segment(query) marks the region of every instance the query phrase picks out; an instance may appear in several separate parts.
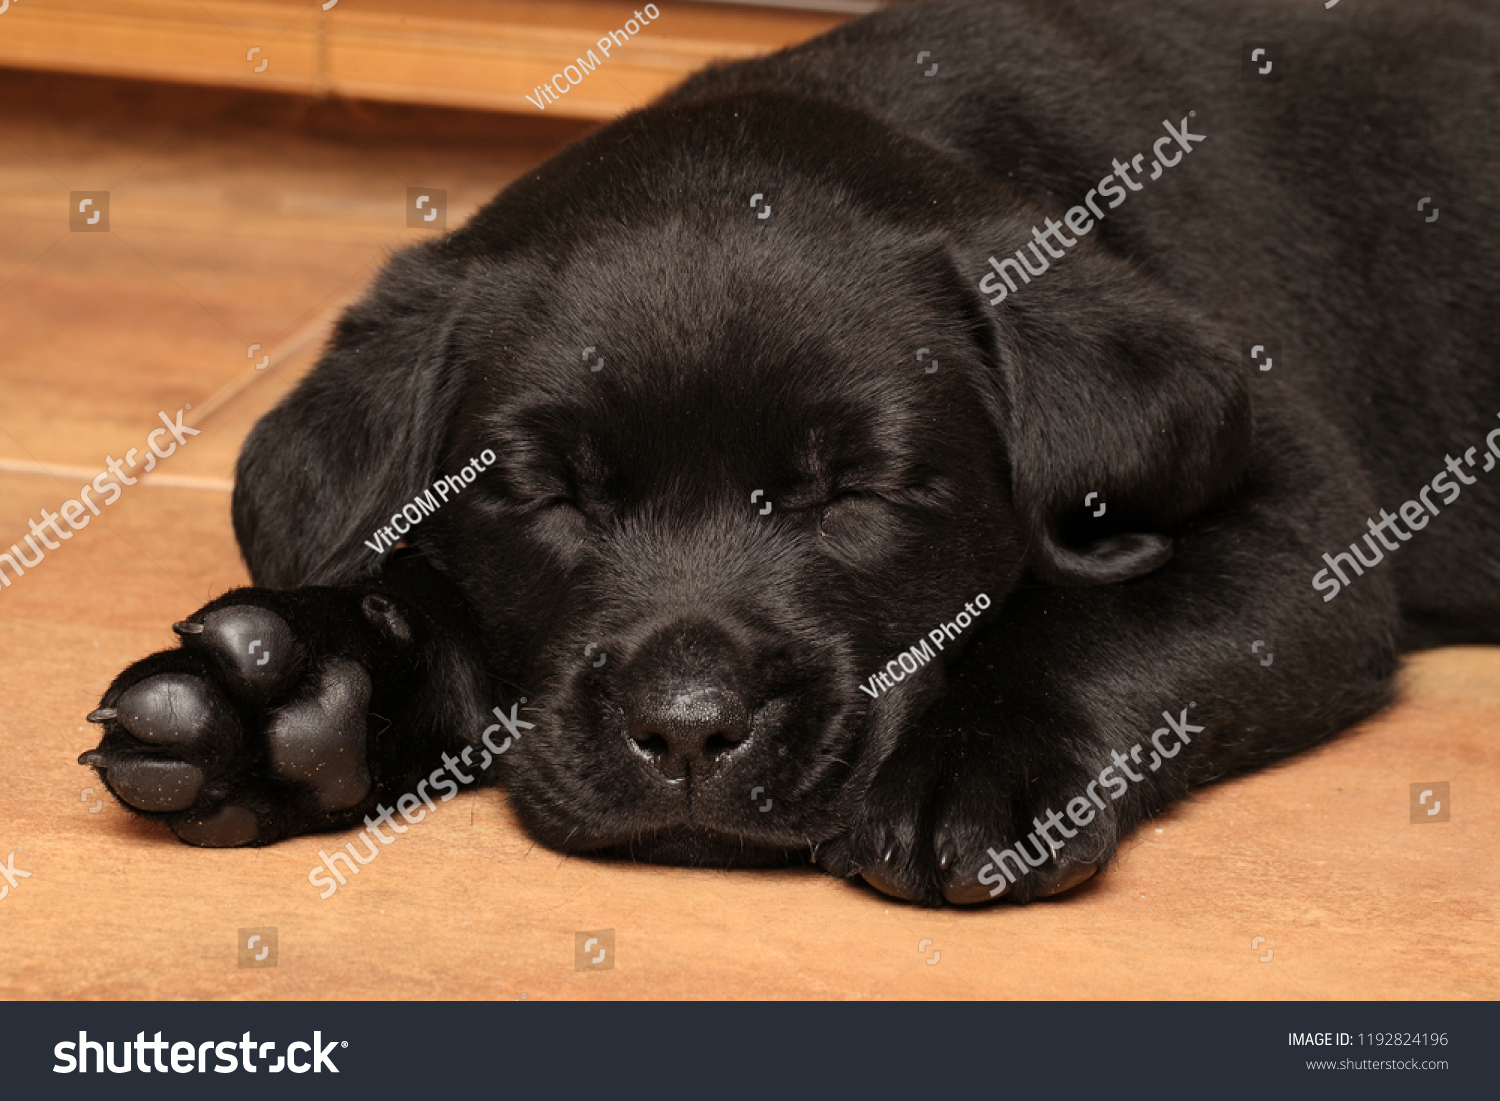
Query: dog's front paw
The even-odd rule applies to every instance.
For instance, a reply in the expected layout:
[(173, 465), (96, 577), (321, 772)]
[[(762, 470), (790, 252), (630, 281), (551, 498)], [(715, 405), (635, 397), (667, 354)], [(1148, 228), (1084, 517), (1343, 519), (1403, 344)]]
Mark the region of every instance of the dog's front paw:
[(845, 834), (819, 849), (817, 860), (828, 872), (844, 877), (858, 875), (886, 895), (927, 905), (984, 903), (992, 901), (1026, 902), (1068, 891), (1092, 877), (1113, 855), (1123, 830), (1119, 806), (1099, 787), (1097, 775), (1054, 744), (1007, 737), (961, 721), (942, 709), (923, 719), (883, 764), (862, 803), (858, 819)]
[[(287, 619), (308, 616), (253, 603), (219, 603), (176, 625), (182, 647), (145, 658), (120, 675), (89, 719), (106, 727), (100, 746), (79, 759), (97, 769), (105, 784), (124, 804), (149, 817), (162, 818), (185, 843), (214, 847), (263, 844), (294, 834), (335, 825), (372, 792), (366, 733), (373, 681), (364, 664), (343, 654), (326, 652), (327, 623), (299, 632)], [(380, 597), (367, 597), (364, 613), (388, 629), (396, 612)], [(276, 603), (274, 594), (263, 594), (263, 603)]]

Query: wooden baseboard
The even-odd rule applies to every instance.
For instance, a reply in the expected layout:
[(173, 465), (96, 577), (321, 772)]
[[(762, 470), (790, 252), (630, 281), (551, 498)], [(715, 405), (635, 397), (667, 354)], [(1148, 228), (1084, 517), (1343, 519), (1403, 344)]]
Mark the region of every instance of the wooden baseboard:
[[(602, 0), (338, 0), (326, 12), (317, 0), (11, 0), (0, 18), (0, 65), (180, 82), (597, 119), (609, 119), (654, 97), (711, 60), (756, 56), (814, 36), (850, 18), (834, 14), (665, 2), (656, 17), (605, 55), (597, 43), (612, 31), (622, 31), (643, 5)], [(592, 50), (598, 64), (540, 109), (535, 89)]]

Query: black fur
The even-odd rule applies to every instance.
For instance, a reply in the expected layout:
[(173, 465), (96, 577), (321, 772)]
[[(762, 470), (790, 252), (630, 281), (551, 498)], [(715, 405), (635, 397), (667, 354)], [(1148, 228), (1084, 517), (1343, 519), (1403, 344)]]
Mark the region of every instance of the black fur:
[[(1500, 472), (1484, 476), (1330, 600), (1311, 581), (1325, 563), (1500, 425), (1500, 202), (1500, 20), (1491, 4), (1366, 1), (1342, 6), (1214, 0), (1004, 1), (898, 5), (777, 56), (704, 71), (658, 103), (593, 133), (508, 188), (461, 229), (396, 257), (346, 317), (317, 368), (245, 443), (234, 500), (235, 527), (258, 588), (229, 593), (193, 617), (182, 647), (136, 664), (104, 696), (107, 709), (144, 678), (169, 671), (215, 730), (161, 730), (145, 690), (112, 716), (95, 765), (196, 844), (255, 843), (356, 824), (468, 747), (478, 748), (536, 838), (563, 850), (717, 866), (806, 860), (922, 903), (1027, 900), (1068, 888), (1107, 862), (1123, 834), (1194, 787), (1314, 745), (1386, 704), (1401, 648), (1500, 640)], [(1206, 137), (997, 306), (980, 289), (990, 267), (1164, 134), (1163, 119)], [(995, 874), (990, 850), (1015, 845), (1162, 726), (1164, 713), (1204, 728), (1013, 885)], [(306, 756), (344, 744), (306, 716), (321, 692), (363, 700), (357, 667), (369, 670), (368, 793), (355, 804), (307, 777)], [(365, 544), (394, 512), (489, 448), (496, 461), (381, 558)], [(859, 687), (981, 595), (992, 602), (927, 665), (872, 697)], [(299, 647), (273, 674), (235, 664), (255, 623)], [(535, 724), (495, 761), (480, 741), (495, 708)], [(1277, 82), (1245, 72), (1246, 48), (1276, 42)], [(1270, 372), (1245, 352), (1277, 341)]]

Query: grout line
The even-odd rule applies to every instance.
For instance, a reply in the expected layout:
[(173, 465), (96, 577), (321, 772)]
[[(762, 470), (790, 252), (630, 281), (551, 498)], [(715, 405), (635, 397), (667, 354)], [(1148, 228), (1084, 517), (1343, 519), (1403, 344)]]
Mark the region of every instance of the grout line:
[(225, 479), (166, 474), (162, 475), (148, 474), (141, 478), (142, 483), (156, 485), (166, 488), (180, 488), (222, 492), (232, 492), (234, 485), (233, 479)]
[[(348, 295), (327, 311), (319, 313), (271, 354), (272, 362), (278, 365), (291, 359), (316, 339), (325, 335), (336, 321), (337, 317), (365, 289), (362, 283), (360, 288)], [(191, 424), (200, 426), (215, 409), (233, 399), (263, 376), (261, 372), (249, 368), (227, 383), (195, 409)]]
[[(0, 473), (46, 475), (55, 478), (67, 477), (89, 481), (96, 477), (101, 471), (84, 467), (47, 464), (35, 461), (13, 460), (0, 458)], [(142, 474), (136, 478), (139, 483), (171, 488), (183, 488), (225, 492), (233, 491), (233, 479), (225, 479), (163, 474)]]

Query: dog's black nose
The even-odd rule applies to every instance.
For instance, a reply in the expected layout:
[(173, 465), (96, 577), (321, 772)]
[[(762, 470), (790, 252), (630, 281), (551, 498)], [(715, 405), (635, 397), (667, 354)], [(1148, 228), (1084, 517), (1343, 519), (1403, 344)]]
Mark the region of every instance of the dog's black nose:
[(658, 769), (670, 779), (681, 779), (691, 774), (697, 778), (706, 777), (723, 754), (743, 742), (750, 735), (750, 715), (743, 699), (732, 691), (713, 687), (692, 686), (650, 693), (633, 705), (629, 719), (628, 735), (638, 750), (650, 758)]

